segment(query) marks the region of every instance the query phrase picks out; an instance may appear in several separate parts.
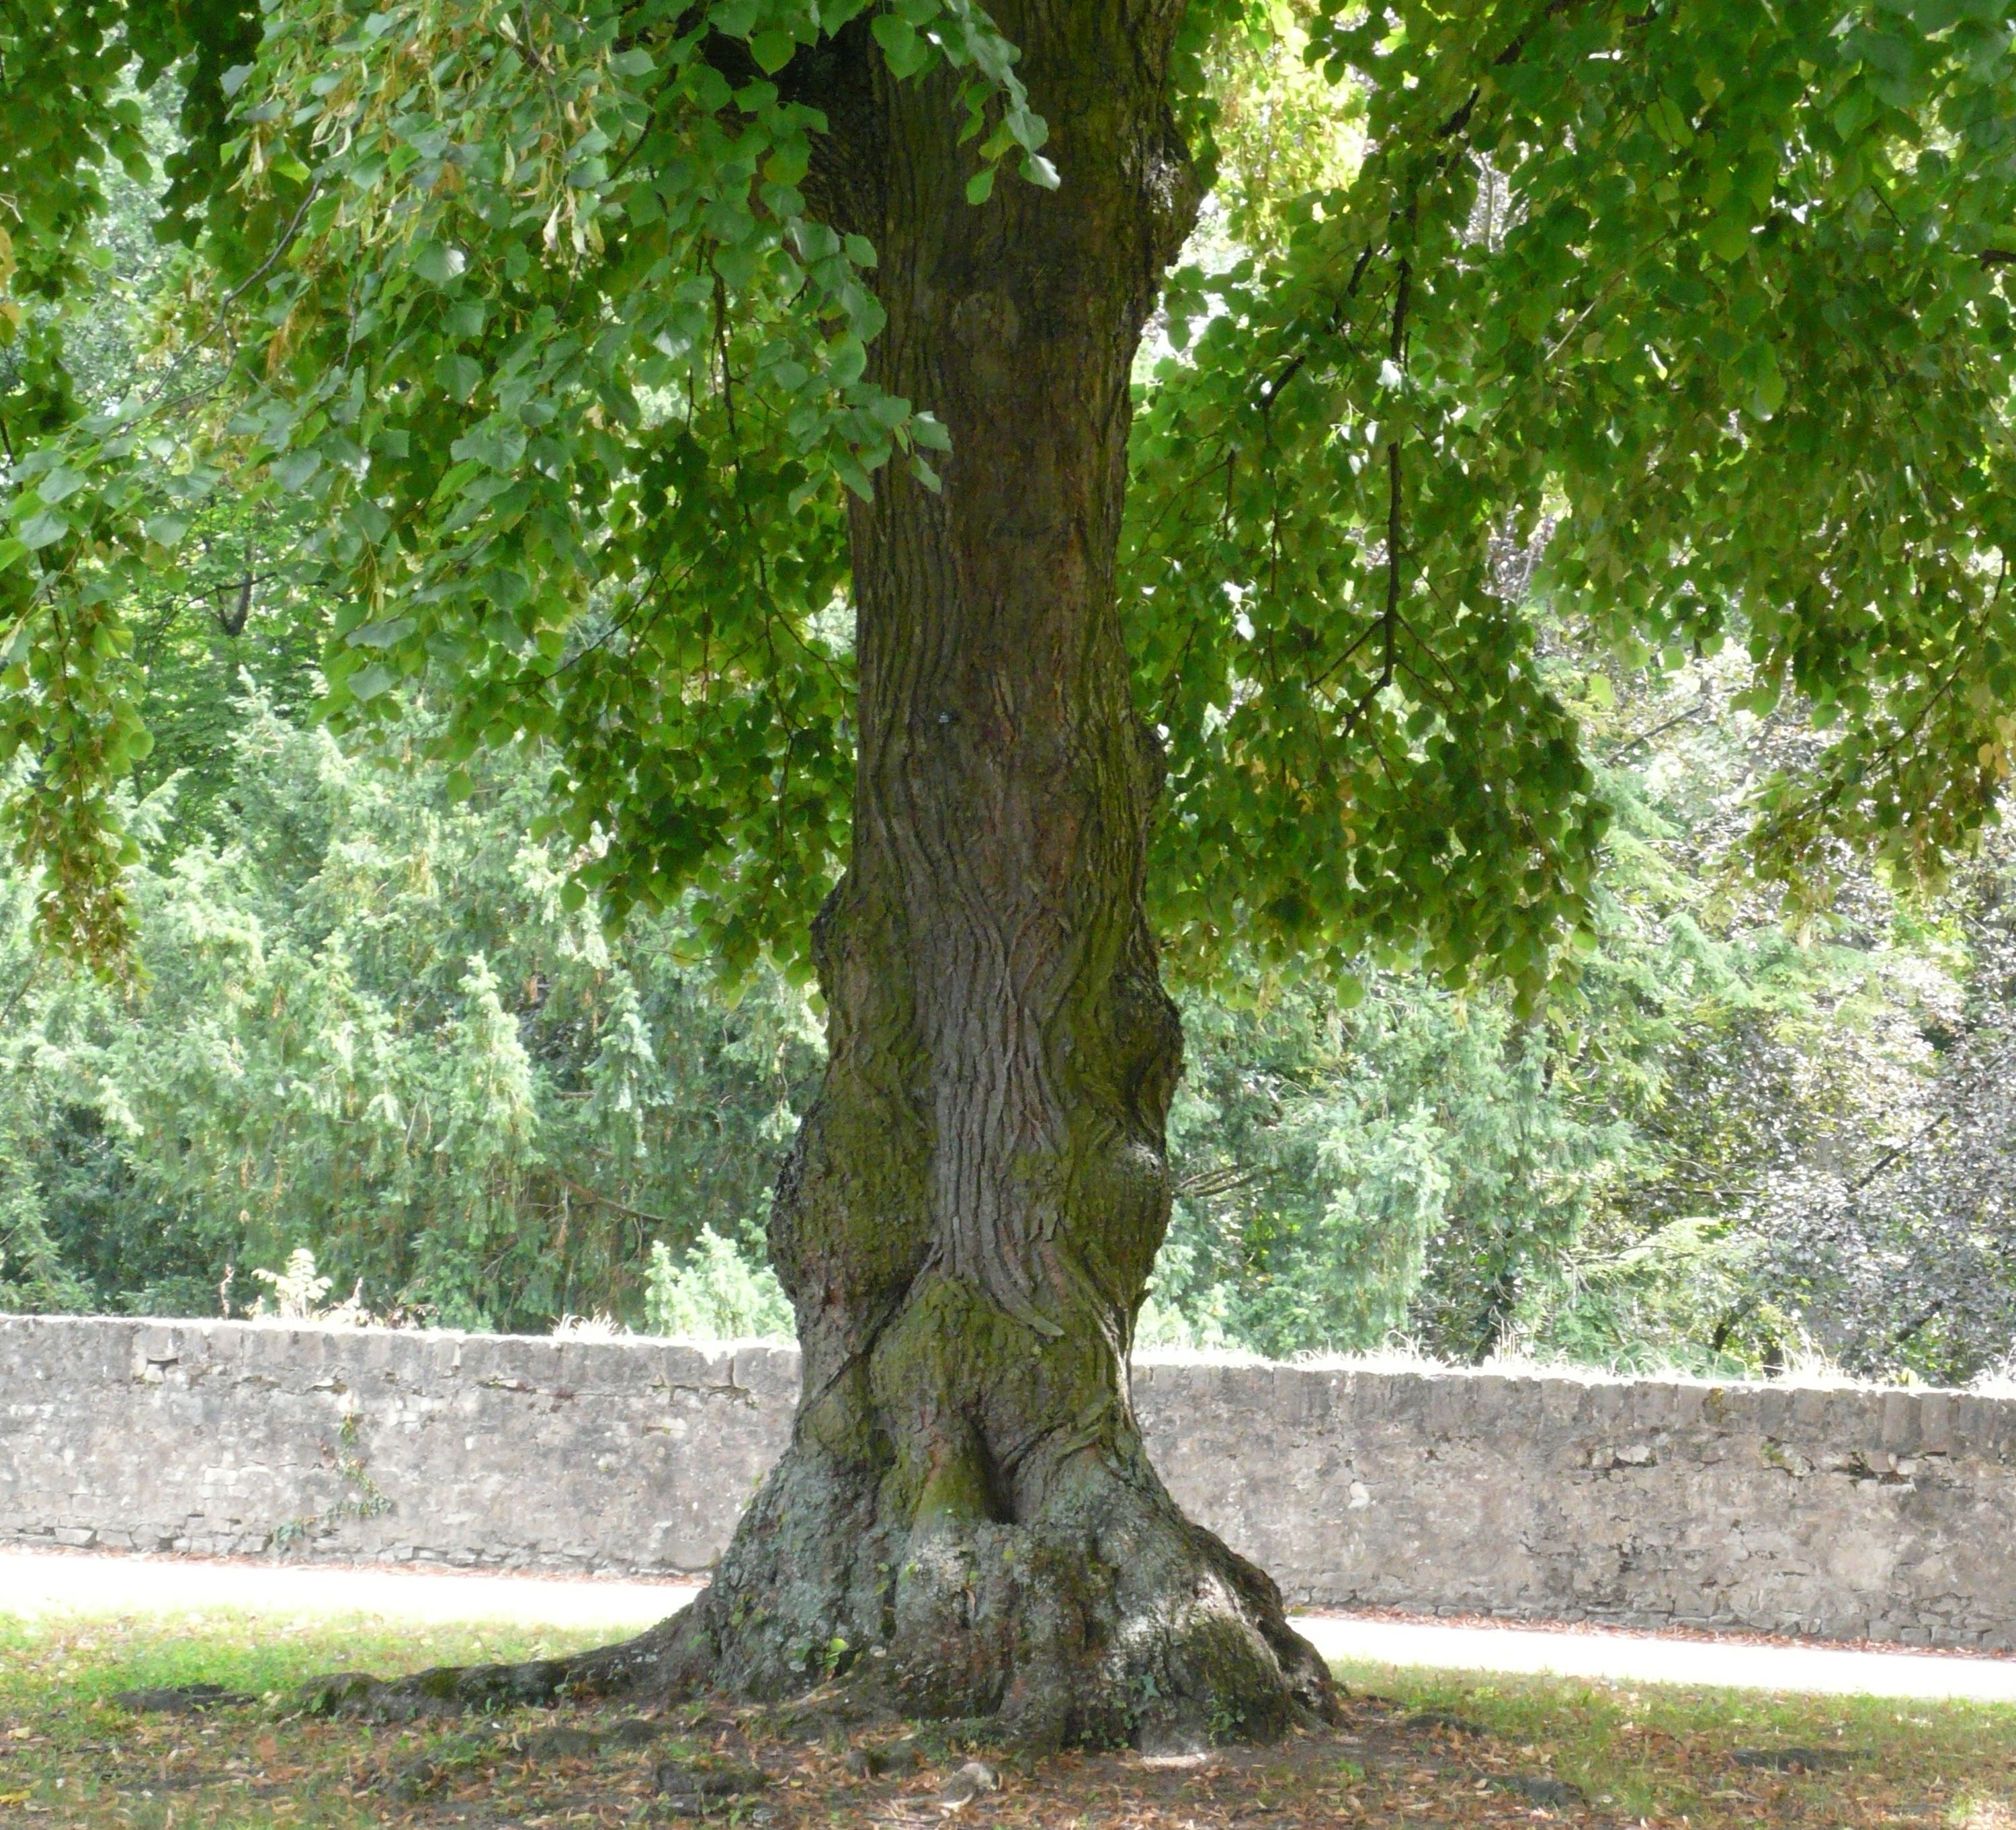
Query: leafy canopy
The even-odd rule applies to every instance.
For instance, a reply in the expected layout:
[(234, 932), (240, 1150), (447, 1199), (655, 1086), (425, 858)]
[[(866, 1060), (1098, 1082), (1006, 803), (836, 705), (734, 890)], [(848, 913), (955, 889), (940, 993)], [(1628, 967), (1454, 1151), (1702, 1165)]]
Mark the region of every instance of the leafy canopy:
[[(1154, 878), (1164, 926), (1200, 957), (1229, 940), (1343, 962), (1419, 946), (1453, 979), (1492, 970), (1533, 993), (1586, 923), (1604, 813), (1522, 603), (1535, 585), (1640, 661), (1742, 639), (1759, 670), (1758, 704), (1796, 695), (1834, 733), (1819, 762), (1761, 807), (1759, 857), (1796, 877), (1841, 834), (1925, 870), (1990, 816), (2016, 735), (2006, 431), (2016, 224), (2016, 88), (2009, 0), (1389, 0), (1276, 16), (1232, 0), (1195, 0), (1172, 100), (1208, 173), (1223, 120), (1222, 259), (1183, 267), (1168, 288), (1166, 350), (1141, 383), (1122, 578), (1141, 699), (1172, 758)], [(971, 0), (268, 1), (261, 11), (175, 0), (16, 0), (0, 15), (0, 193), (11, 202), (7, 537), (0, 545), (0, 753), (25, 758), (9, 812), (19, 852), (47, 871), (46, 925), (87, 952), (120, 945), (124, 843), (110, 788), (146, 744), (125, 682), (129, 607), (220, 490), (286, 499), (312, 531), (300, 555), (343, 593), (325, 667), (332, 716), (370, 722), (425, 677), (447, 687), (444, 759), (531, 737), (554, 755), (553, 816), (577, 846), (575, 888), (621, 914), (697, 884), (709, 940), (732, 961), (795, 934), (843, 855), (850, 773), (844, 500), (898, 463), (929, 484), (946, 438), (928, 410), (872, 384), (875, 250), (819, 222), (801, 188), (821, 136), (820, 71), (865, 31), (895, 77), (935, 85), (972, 152), (974, 207), (995, 179), (1070, 186), (1004, 36)], [(149, 387), (117, 400), (79, 393), (62, 352), (66, 306), (88, 283), (106, 160), (152, 170), (135, 94), (161, 77), (182, 85), (180, 135), (161, 172), (164, 231), (188, 247), (185, 302)], [(1269, 36), (1305, 54), (1308, 69), (1362, 106), (1363, 158), (1279, 161), (1286, 192), (1238, 172), (1222, 74)]]

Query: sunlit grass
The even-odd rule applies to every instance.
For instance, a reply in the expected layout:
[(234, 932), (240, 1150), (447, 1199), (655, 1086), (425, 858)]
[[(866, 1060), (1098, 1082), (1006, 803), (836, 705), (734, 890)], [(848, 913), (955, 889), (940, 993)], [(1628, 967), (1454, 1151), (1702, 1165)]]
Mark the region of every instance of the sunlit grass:
[[(1491, 1676), (1352, 1662), (1334, 1666), (1348, 1687), (1384, 1694), (1416, 1709), (1443, 1709), (1467, 1718), (1523, 1749), (1584, 1792), (1593, 1807), (1632, 1821), (1700, 1825), (1781, 1821), (1848, 1825), (1941, 1822), (1978, 1830), (2016, 1830), (2016, 1706), (1659, 1686), (1532, 1676)], [(1737, 1765), (1736, 1753), (1801, 1748), (1841, 1757), (1838, 1769), (1785, 1774)]]
[[(341, 1669), (394, 1673), (437, 1663), (533, 1658), (581, 1648), (603, 1635), (472, 1624), (402, 1630), (378, 1619), (295, 1619), (213, 1610), (178, 1616), (99, 1618), (58, 1616), (29, 1622), (0, 1616), (0, 1825), (49, 1825), (52, 1830), (175, 1830), (198, 1825), (228, 1830), (282, 1824), (336, 1830), (388, 1821), (375, 1789), (391, 1742), (419, 1745), (440, 1736), (291, 1718), (286, 1702), (305, 1680)], [(206, 1682), (260, 1699), (257, 1706), (201, 1716), (135, 1716), (110, 1700), (121, 1691)]]

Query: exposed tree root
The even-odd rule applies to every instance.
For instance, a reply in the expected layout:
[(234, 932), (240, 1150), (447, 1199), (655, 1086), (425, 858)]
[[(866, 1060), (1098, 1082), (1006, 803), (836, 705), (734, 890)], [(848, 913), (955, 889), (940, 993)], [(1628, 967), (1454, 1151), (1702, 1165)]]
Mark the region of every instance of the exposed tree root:
[(1042, 1752), (1070, 1745), (1161, 1748), (1276, 1738), (1294, 1727), (1336, 1719), (1336, 1693), (1319, 1654), (1287, 1625), (1276, 1587), (1265, 1576), (1164, 1501), (1087, 1531), (988, 1523), (911, 1533), (905, 1557), (879, 1590), (879, 1632), (866, 1647), (844, 1637), (857, 1609), (844, 1589), (826, 1591), (824, 1641), (804, 1634), (802, 1609), (758, 1606), (745, 1584), (771, 1575), (759, 1513), (715, 1585), (687, 1609), (634, 1639), (568, 1658), (431, 1670), (391, 1681), (345, 1673), (315, 1681), (301, 1695), (304, 1711), (396, 1721), (609, 1699), (662, 1707), (707, 1695), (768, 1702), (812, 1733), (894, 1718), (955, 1720), (998, 1744)]
[(312, 1680), (299, 1692), (299, 1706), (304, 1713), (394, 1722), (619, 1698), (666, 1704), (690, 1696), (703, 1686), (679, 1678), (694, 1662), (686, 1655), (694, 1625), (690, 1611), (670, 1618), (632, 1639), (566, 1658), (462, 1666), (437, 1666), (398, 1678), (382, 1679), (361, 1673), (340, 1673)]

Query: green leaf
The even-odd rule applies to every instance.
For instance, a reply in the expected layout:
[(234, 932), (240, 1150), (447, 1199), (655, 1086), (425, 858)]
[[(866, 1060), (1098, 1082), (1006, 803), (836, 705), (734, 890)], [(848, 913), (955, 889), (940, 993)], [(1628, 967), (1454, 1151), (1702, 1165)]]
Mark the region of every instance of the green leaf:
[(437, 373), (446, 391), (458, 401), (467, 401), (473, 394), (483, 379), (483, 371), (478, 362), (466, 355), (455, 354), (444, 358), (437, 366)]
[(901, 81), (918, 74), (931, 59), (931, 47), (908, 20), (895, 13), (885, 12), (877, 15), (871, 24), (871, 31), (891, 74)]
[(848, 489), (863, 501), (873, 500), (873, 485), (868, 473), (859, 462), (850, 454), (843, 452), (835, 459), (835, 467)]
[(459, 494), (484, 473), (484, 466), (472, 458), (455, 463), (441, 477), (430, 499), (439, 503)]
[(290, 493), (300, 491), (322, 467), (320, 453), (312, 449), (286, 452), (275, 462), (272, 470), (275, 481), (282, 490)]
[(16, 537), (23, 548), (31, 552), (42, 550), (72, 531), (69, 521), (54, 509), (41, 508), (16, 528)]
[(850, 387), (860, 380), (866, 365), (866, 351), (861, 340), (850, 333), (834, 339), (829, 352), (829, 372), (834, 383), (841, 387)]
[(1833, 121), (1835, 129), (1844, 140), (1853, 140), (1873, 118), (1878, 103), (1869, 85), (1860, 82), (1850, 88), (1834, 111)]
[(991, 195), (994, 184), (997, 168), (991, 164), (981, 168), (969, 179), (965, 188), (966, 198), (969, 204), (976, 206), (985, 203)]
[(1726, 263), (1737, 261), (1749, 251), (1752, 242), (1751, 225), (1746, 214), (1726, 214), (1714, 218), (1702, 231), (1702, 240), (1710, 252)]
[(797, 49), (797, 41), (790, 31), (774, 29), (758, 34), (749, 41), (751, 52), (758, 66), (767, 74), (775, 74), (787, 67)]
[(1768, 344), (1762, 346), (1762, 354), (1752, 365), (1755, 375), (1750, 409), (1755, 417), (1767, 420), (1775, 417), (1784, 404), (1787, 395), (1787, 384), (1775, 351)]
[(1695, 135), (1686, 107), (1670, 95), (1662, 95), (1656, 98), (1647, 110), (1647, 117), (1669, 145), (1683, 149), (1691, 144)]
[(391, 647), (412, 633), (418, 626), (416, 620), (409, 615), (375, 622), (351, 632), (345, 639), (349, 647), (381, 649)]
[(36, 481), (34, 487), (37, 493), (45, 504), (54, 505), (66, 500), (84, 486), (85, 479), (81, 472), (59, 463), (45, 471)]
[(412, 252), (411, 266), (419, 277), (434, 286), (445, 286), (461, 276), (466, 269), (467, 257), (462, 250), (435, 241), (422, 242)]

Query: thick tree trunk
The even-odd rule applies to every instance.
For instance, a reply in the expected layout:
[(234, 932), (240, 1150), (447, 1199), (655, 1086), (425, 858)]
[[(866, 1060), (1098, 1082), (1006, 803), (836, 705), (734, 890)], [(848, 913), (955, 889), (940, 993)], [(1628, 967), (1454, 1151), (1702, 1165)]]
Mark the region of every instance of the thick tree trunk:
[(891, 83), (858, 27), (810, 72), (833, 128), (830, 164), (812, 182), (832, 216), (875, 240), (888, 328), (873, 348), (876, 379), (946, 420), (955, 441), (939, 495), (892, 470), (853, 516), (860, 722), (851, 866), (819, 919), (815, 949), (830, 1014), (828, 1074), (779, 1180), (771, 1226), (772, 1258), (793, 1299), (804, 1353), (804, 1391), (791, 1446), (759, 1491), (707, 1594), (646, 1639), (582, 1660), (331, 1688), (327, 1706), (401, 1709), (551, 1695), (558, 1688), (715, 1689), (776, 1699), (848, 1672), (911, 1715), (997, 1718), (1006, 1733), (1033, 1745), (1267, 1735), (1332, 1706), (1329, 1677), (1315, 1651), (1288, 1629), (1274, 1583), (1179, 1512), (1147, 1461), (1125, 1384), (1132, 1327), (1169, 1213), (1164, 1125), (1183, 1046), (1143, 913), (1143, 853), (1161, 759), (1132, 704), (1114, 580), (1134, 355), (1161, 274), (1193, 216), (1193, 178), (1164, 99), (1177, 0), (1019, 0), (996, 11), (1053, 135), (1064, 188), (1053, 194), (1006, 177), (985, 207), (970, 207), (951, 81)]
[(1168, 1217), (1165, 1121), (1183, 1046), (1142, 910), (1145, 836), (1160, 773), (1159, 748), (1134, 709), (1114, 583), (1133, 358), (1160, 278), (1195, 211), (1192, 176), (1164, 99), (1173, 5), (1036, 0), (997, 12), (1053, 135), (1064, 188), (1052, 194), (1006, 177), (987, 205), (970, 207), (949, 85), (872, 81), (835, 128), (850, 139), (830, 190), (878, 247), (888, 329), (873, 348), (876, 380), (945, 419), (954, 441), (939, 495), (891, 470), (853, 516), (861, 726), (851, 866), (818, 923), (816, 956), (830, 1014), (829, 1072), (779, 1182), (770, 1231), (772, 1259), (793, 1299), (804, 1351), (804, 1396), (792, 1446), (762, 1489), (682, 1641), (718, 1683), (762, 1695), (788, 1692), (851, 1662), (884, 1675), (909, 1712), (1001, 1718), (1035, 1742), (1278, 1731), (1298, 1709), (1327, 1710), (1328, 1678), (1313, 1651), (1287, 1628), (1274, 1584), (1179, 1513), (1147, 1461), (1125, 1387), (1132, 1324)]

